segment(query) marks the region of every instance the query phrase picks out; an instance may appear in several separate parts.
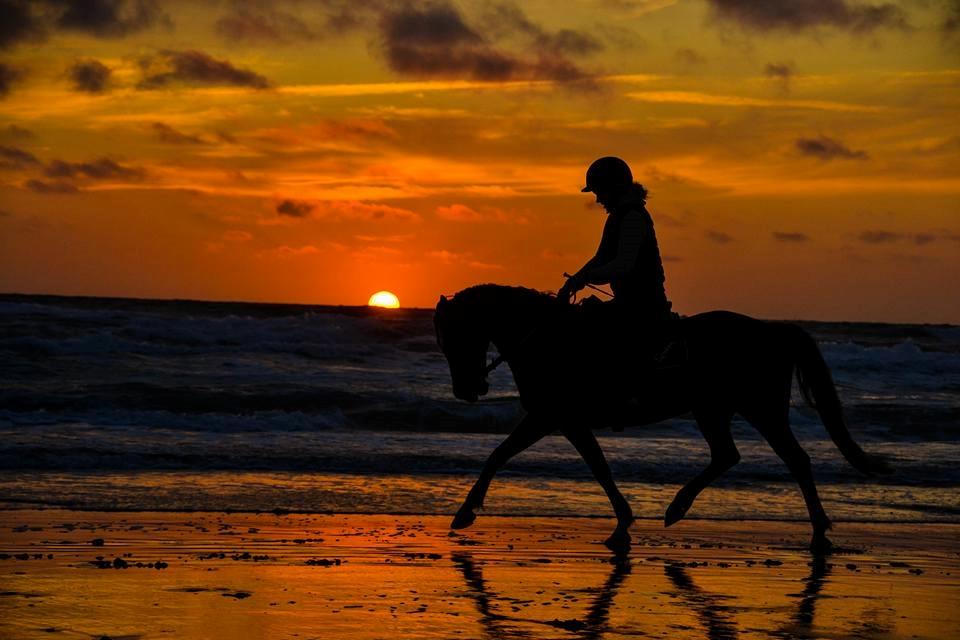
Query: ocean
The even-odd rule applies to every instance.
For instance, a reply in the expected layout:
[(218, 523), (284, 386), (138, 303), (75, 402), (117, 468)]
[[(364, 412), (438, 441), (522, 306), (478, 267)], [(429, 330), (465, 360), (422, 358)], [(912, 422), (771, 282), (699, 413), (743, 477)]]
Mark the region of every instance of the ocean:
[[(0, 294), (0, 508), (65, 508), (103, 510), (259, 511), (452, 514), (489, 453), (523, 414), (507, 367), (491, 374), (491, 393), (473, 406), (453, 399), (446, 361), (436, 347), (431, 310), (41, 296)], [(815, 413), (795, 393), (790, 422), (810, 455), (827, 512), (836, 520), (960, 522), (960, 326), (800, 322), (817, 339), (837, 383), (852, 433), (866, 450), (891, 457), (896, 473), (880, 478), (860, 475), (841, 458)], [(708, 463), (708, 449), (688, 415), (659, 424), (597, 433), (616, 478), (640, 518), (660, 518), (676, 490)], [(610, 508), (586, 467), (565, 439), (552, 435), (511, 462), (494, 482), (483, 513), (541, 516), (552, 515), (609, 516)], [(749, 425), (737, 419), (733, 429), (743, 461), (704, 492), (688, 518), (804, 520), (807, 512), (787, 469)]]

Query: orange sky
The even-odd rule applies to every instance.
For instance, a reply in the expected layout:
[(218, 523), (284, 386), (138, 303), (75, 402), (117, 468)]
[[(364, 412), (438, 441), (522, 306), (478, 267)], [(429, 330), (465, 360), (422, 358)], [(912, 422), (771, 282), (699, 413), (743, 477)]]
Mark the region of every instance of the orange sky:
[(651, 192), (649, 203), (665, 262), (668, 293), (682, 314), (720, 307), (769, 318), (942, 322), (960, 323), (960, 119), (960, 6), (956, 2), (661, 0), (395, 2), (390, 0), (231, 2), (100, 0), (84, 4), (8, 0), (0, 4), (0, 110), (0, 292), (14, 292), (359, 304), (381, 288), (395, 292), (405, 306), (433, 306), (438, 296), (483, 281), (555, 289), (593, 253), (604, 216), (580, 190), (586, 166), (599, 155), (621, 155)]

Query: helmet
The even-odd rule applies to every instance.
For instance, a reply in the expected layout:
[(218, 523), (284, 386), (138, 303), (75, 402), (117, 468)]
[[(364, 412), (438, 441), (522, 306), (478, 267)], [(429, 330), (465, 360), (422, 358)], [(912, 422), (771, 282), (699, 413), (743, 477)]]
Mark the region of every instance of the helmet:
[(607, 156), (598, 159), (591, 164), (586, 173), (586, 186), (582, 188), (580, 192), (593, 192), (598, 187), (615, 188), (626, 187), (633, 183), (633, 178), (631, 170), (625, 161), (617, 157)]

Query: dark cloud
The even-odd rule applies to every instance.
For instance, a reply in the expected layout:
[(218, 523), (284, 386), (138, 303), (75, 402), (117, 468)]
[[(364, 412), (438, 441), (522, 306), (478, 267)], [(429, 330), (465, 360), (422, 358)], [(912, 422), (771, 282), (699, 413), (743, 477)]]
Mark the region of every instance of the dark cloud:
[(7, 96), (10, 92), (13, 85), (21, 80), (25, 74), (21, 69), (9, 64), (0, 62), (0, 98)]
[(59, 30), (79, 32), (102, 38), (118, 38), (158, 25), (171, 26), (172, 22), (156, 0), (0, 0), (0, 50), (10, 48), (24, 42), (43, 41), (53, 32)]
[(931, 232), (906, 233), (883, 230), (866, 230), (859, 234), (858, 239), (863, 242), (869, 244), (890, 244), (902, 242), (910, 242), (916, 245), (924, 245), (929, 244), (938, 240), (958, 240), (958, 236), (945, 231)]
[(33, 139), (37, 136), (30, 130), (15, 124), (10, 124), (0, 130), (0, 138), (11, 140), (26, 140)]
[(527, 38), (536, 50), (553, 54), (582, 56), (596, 53), (605, 49), (605, 45), (596, 37), (584, 31), (565, 28), (554, 32), (549, 31), (529, 19), (523, 11), (516, 4), (505, 2), (498, 2), (487, 5), (482, 21), (485, 31), (495, 36), (501, 36), (518, 34)]
[(169, 16), (160, 8), (160, 3), (152, 0), (47, 0), (47, 4), (62, 7), (62, 11), (56, 19), (56, 26), (62, 29), (77, 31), (104, 38), (122, 37), (161, 24), (169, 26), (171, 22)]
[(46, 181), (31, 179), (24, 182), (24, 187), (37, 193), (48, 194), (71, 194), (79, 192), (79, 189), (73, 184), (69, 182), (59, 180), (53, 181)]
[(692, 66), (698, 66), (706, 64), (707, 62), (706, 58), (692, 48), (682, 48), (675, 51), (675, 56), (678, 61), (685, 65)]
[(92, 59), (88, 60), (78, 61), (69, 68), (68, 73), (73, 83), (75, 90), (90, 93), (101, 93), (106, 89), (112, 72), (110, 68), (97, 60)]
[(785, 92), (789, 92), (792, 80), (795, 75), (795, 68), (792, 62), (778, 62), (776, 63), (768, 63), (764, 66), (763, 75), (775, 83)]
[(0, 145), (0, 169), (23, 169), (40, 164), (40, 161), (31, 153), (19, 148)]
[(146, 172), (141, 168), (137, 167), (123, 166), (108, 158), (101, 158), (90, 162), (75, 163), (59, 160), (50, 161), (44, 170), (45, 176), (53, 178), (74, 178), (83, 176), (93, 179), (140, 179), (144, 177)]
[(310, 214), (315, 207), (311, 203), (289, 199), (286, 199), (279, 203), (276, 208), (277, 213), (284, 216), (299, 218), (303, 218)]
[(824, 160), (829, 160), (837, 158), (848, 159), (864, 159), (868, 158), (868, 154), (862, 150), (852, 150), (839, 141), (825, 136), (820, 136), (816, 138), (800, 138), (795, 141), (796, 148), (804, 155), (815, 157)]
[(947, 0), (945, 3), (945, 14), (941, 25), (941, 29), (945, 37), (953, 37), (960, 34), (960, 0)]
[(726, 233), (714, 230), (709, 230), (704, 234), (708, 239), (719, 244), (726, 244), (731, 242), (735, 239)]
[(822, 27), (835, 27), (855, 33), (868, 33), (880, 28), (908, 28), (906, 13), (894, 3), (870, 4), (838, 0), (707, 0), (716, 18), (737, 24), (745, 28), (763, 31), (783, 30), (788, 31), (800, 31)]
[(174, 144), (187, 144), (198, 145), (207, 144), (207, 142), (198, 136), (183, 133), (164, 123), (160, 122), (155, 122), (150, 125), (150, 127), (162, 142)]
[(39, 19), (30, 3), (24, 0), (0, 0), (0, 50), (7, 49), (26, 41), (42, 40), (45, 33), (43, 22)]
[(809, 241), (810, 237), (804, 233), (796, 232), (787, 232), (773, 231), (772, 235), (774, 239), (780, 242), (793, 243), (804, 243)]
[(248, 3), (234, 2), (232, 12), (219, 18), (214, 26), (219, 36), (231, 42), (251, 44), (276, 43), (286, 43), (312, 40), (318, 37), (317, 33), (298, 17), (290, 13), (266, 6), (252, 6)]
[(502, 27), (506, 33), (520, 31), (541, 44), (532, 55), (524, 56), (496, 48), (490, 41), (466, 23), (460, 12), (451, 4), (441, 2), (419, 6), (406, 5), (383, 12), (379, 25), (383, 51), (390, 68), (399, 73), (422, 77), (464, 77), (484, 81), (504, 81), (514, 79), (543, 79), (567, 82), (587, 79), (588, 75), (564, 55), (571, 50), (585, 51), (594, 47), (588, 37), (573, 31), (548, 33), (529, 22), (519, 10), (509, 5), (496, 5), (503, 16)]
[(788, 81), (793, 77), (795, 73), (793, 64), (788, 62), (782, 62), (780, 63), (769, 63), (765, 65), (763, 72), (766, 77), (784, 81)]
[(904, 234), (895, 232), (879, 230), (868, 230), (863, 232), (859, 236), (859, 240), (866, 243), (873, 244), (879, 244), (897, 242), (905, 238)]
[(157, 89), (180, 83), (191, 85), (208, 86), (226, 85), (235, 86), (244, 86), (259, 89), (264, 89), (270, 86), (268, 80), (263, 76), (250, 70), (238, 68), (228, 61), (214, 58), (205, 53), (194, 50), (177, 51), (165, 50), (155, 55), (142, 58), (140, 64), (144, 77), (137, 86), (141, 89)]

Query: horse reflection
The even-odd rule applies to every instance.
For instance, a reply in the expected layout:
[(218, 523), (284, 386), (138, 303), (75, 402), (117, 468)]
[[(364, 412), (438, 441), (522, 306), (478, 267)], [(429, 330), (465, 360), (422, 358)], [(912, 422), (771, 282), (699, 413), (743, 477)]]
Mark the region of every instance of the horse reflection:
[[(677, 565), (668, 565), (663, 568), (666, 575), (676, 589), (674, 594), (692, 609), (706, 629), (709, 640), (732, 640), (738, 638), (739, 631), (734, 618), (735, 607), (724, 603), (730, 596), (712, 594), (705, 591), (696, 584), (684, 567)], [(814, 638), (812, 630), (816, 604), (827, 581), (831, 567), (824, 556), (814, 556), (810, 573), (804, 580), (804, 588), (800, 594), (800, 600), (790, 622), (771, 632), (770, 636), (782, 638)]]
[(481, 564), (475, 561), (469, 552), (461, 552), (452, 557), (453, 562), (463, 575), (480, 616), (480, 622), (488, 638), (503, 639), (536, 638), (542, 637), (542, 633), (531, 632), (520, 627), (518, 623), (549, 626), (575, 633), (578, 638), (589, 640), (598, 640), (609, 628), (609, 614), (616, 594), (631, 570), (629, 559), (624, 555), (618, 554), (611, 559), (611, 572), (592, 600), (584, 617), (580, 619), (545, 621), (506, 615), (496, 612), (493, 605), (496, 600), (510, 600), (504, 597), (495, 595), (483, 578)]

